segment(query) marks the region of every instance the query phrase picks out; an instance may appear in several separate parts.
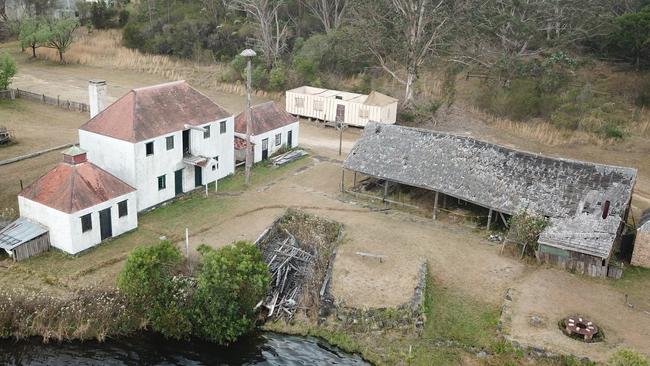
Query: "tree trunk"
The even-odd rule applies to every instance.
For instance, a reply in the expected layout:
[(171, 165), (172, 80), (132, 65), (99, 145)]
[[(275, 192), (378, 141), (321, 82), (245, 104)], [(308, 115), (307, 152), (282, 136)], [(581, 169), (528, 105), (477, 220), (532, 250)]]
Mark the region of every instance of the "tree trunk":
[(36, 58), (36, 54), (35, 52), (36, 46), (33, 45), (31, 46), (32, 50), (32, 57), (35, 58)]
[(413, 90), (414, 84), (417, 78), (416, 74), (413, 72), (408, 72), (405, 87), (404, 105), (409, 106), (413, 104), (414, 102), (414, 92)]
[(58, 53), (60, 58), (60, 63), (63, 64), (65, 63), (63, 55), (63, 51), (62, 53), (59, 49)]

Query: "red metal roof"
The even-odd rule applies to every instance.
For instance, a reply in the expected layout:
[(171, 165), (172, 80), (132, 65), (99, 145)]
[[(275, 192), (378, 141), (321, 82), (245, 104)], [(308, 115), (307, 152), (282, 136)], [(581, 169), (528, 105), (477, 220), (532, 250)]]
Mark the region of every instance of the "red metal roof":
[[(298, 122), (298, 118), (291, 115), (281, 106), (275, 102), (271, 101), (252, 107), (252, 135), (257, 135), (268, 132), (273, 130), (293, 123)], [(243, 112), (235, 117), (235, 132), (245, 134), (246, 132), (246, 112)]]
[(73, 165), (65, 163), (61, 163), (23, 190), (18, 195), (63, 212), (72, 213), (98, 204), (134, 191), (135, 189), (109, 173), (89, 162), (84, 162)]
[(185, 129), (184, 124), (199, 125), (229, 117), (231, 114), (198, 91), (184, 81), (179, 81), (131, 90), (93, 118), (79, 128), (83, 130), (131, 142), (137, 142), (157, 137), (169, 133)]

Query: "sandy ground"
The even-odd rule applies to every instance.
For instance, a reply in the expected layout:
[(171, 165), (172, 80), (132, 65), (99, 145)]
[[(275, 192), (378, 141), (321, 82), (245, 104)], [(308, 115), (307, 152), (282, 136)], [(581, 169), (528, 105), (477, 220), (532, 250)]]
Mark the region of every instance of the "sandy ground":
[[(561, 352), (590, 357), (604, 362), (613, 350), (618, 347), (632, 347), (650, 356), (650, 313), (644, 313), (638, 306), (645, 306), (649, 304), (636, 304), (638, 308), (629, 308), (625, 303), (625, 295), (595, 280), (554, 269), (541, 269), (531, 273), (523, 278), (514, 286), (512, 326), (512, 335), (521, 342), (549, 348)], [(605, 330), (606, 342), (588, 344), (565, 337), (556, 324), (563, 318), (577, 314), (587, 317)], [(544, 326), (536, 327), (529, 324), (530, 317), (534, 314), (540, 315), (546, 320)]]

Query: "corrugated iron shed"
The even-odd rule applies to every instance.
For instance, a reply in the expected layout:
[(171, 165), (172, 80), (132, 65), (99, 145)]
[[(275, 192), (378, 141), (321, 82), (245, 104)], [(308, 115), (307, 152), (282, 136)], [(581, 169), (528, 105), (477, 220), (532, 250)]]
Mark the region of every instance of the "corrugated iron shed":
[(41, 225), (26, 218), (21, 217), (16, 220), (0, 231), (0, 248), (1, 248), (7, 251), (11, 251), (22, 244), (31, 240), (48, 232), (48, 229)]
[[(252, 119), (251, 124), (252, 128), (251, 135), (258, 135), (298, 122), (298, 118), (291, 115), (280, 105), (276, 102), (271, 101), (252, 107)], [(236, 116), (235, 121), (235, 132), (237, 133), (246, 134), (246, 120), (247, 112), (245, 111)]]
[(142, 88), (132, 90), (80, 127), (83, 130), (131, 142), (137, 142), (157, 137), (169, 133), (186, 129), (184, 124), (195, 125), (200, 125), (229, 117), (233, 115), (215, 103), (206, 96), (192, 87), (184, 81), (179, 81)]

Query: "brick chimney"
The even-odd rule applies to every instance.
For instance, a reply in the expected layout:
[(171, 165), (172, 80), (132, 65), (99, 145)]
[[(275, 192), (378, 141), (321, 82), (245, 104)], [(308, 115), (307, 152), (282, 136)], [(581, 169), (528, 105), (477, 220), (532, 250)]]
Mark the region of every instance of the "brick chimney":
[(92, 118), (106, 108), (107, 104), (107, 85), (105, 80), (90, 80), (88, 89), (89, 91), (89, 96), (90, 118)]
[(83, 163), (87, 161), (87, 155), (86, 151), (76, 146), (73, 146), (63, 151), (63, 162), (71, 165), (75, 165)]

